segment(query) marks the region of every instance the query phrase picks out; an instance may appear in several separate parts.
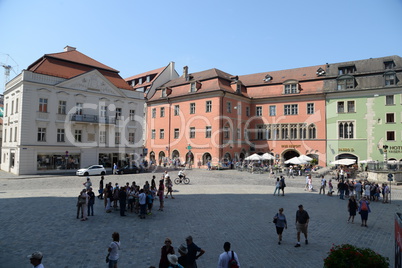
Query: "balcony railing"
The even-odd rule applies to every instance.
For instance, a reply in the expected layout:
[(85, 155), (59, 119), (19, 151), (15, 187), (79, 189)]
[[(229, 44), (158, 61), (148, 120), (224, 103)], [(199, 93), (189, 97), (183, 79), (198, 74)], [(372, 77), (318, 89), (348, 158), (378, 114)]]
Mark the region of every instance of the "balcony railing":
[(81, 115), (77, 114), (73, 114), (69, 117), (71, 121), (88, 123), (92, 123), (109, 124), (115, 124), (116, 122), (116, 118), (114, 117), (100, 117), (96, 115), (83, 114)]

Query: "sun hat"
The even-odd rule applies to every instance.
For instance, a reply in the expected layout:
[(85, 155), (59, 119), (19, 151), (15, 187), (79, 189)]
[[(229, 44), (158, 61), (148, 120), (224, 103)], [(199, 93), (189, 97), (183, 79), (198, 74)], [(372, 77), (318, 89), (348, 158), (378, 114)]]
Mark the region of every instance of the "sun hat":
[(170, 263), (174, 265), (177, 265), (178, 263), (178, 257), (176, 255), (172, 254), (168, 254), (167, 257)]
[(27, 256), (28, 258), (32, 259), (36, 259), (41, 260), (43, 258), (43, 254), (41, 252), (37, 251), (33, 252), (32, 254)]
[(179, 252), (185, 255), (188, 253), (187, 247), (183, 244), (181, 244), (178, 249)]

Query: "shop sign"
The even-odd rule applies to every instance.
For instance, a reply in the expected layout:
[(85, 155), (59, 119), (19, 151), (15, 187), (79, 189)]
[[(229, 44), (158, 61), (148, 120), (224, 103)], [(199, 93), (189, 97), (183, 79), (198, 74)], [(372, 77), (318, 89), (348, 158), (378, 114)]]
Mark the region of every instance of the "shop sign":
[(302, 146), (300, 145), (283, 145), (280, 147), (285, 148), (299, 148)]
[(354, 152), (354, 148), (338, 148), (338, 152)]

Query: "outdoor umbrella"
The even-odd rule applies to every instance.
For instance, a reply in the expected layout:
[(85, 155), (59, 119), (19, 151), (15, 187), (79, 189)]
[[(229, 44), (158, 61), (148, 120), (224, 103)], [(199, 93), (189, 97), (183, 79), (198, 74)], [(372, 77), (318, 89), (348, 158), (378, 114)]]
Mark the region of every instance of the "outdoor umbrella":
[(254, 160), (254, 161), (258, 160), (262, 160), (262, 157), (259, 155), (255, 153), (255, 154), (252, 155), (245, 158), (245, 160)]
[(271, 160), (275, 159), (275, 157), (268, 153), (264, 153), (262, 156), (262, 159), (265, 160)]

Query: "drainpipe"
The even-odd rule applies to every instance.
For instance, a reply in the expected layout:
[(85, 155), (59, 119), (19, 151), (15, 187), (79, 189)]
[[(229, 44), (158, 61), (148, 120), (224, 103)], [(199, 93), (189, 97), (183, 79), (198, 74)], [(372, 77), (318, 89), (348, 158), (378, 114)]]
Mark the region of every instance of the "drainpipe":
[(169, 97), (167, 97), (167, 100), (169, 105), (168, 109), (169, 113), (168, 130), (168, 146), (167, 144), (168, 150), (168, 157), (170, 160), (170, 151), (171, 147), (170, 149), (171, 133), (171, 103), (169, 99)]
[[(219, 120), (220, 124), (220, 144), (219, 142), (220, 147), (219, 154), (219, 162), (220, 162), (223, 155), (223, 134), (224, 136), (223, 129), (223, 122), (222, 118)], [(224, 102), (224, 98), (226, 93), (227, 92), (223, 91), (223, 95), (221, 99), (221, 102), (220, 109), (221, 107), (220, 116), (223, 116), (224, 106), (223, 107)]]

